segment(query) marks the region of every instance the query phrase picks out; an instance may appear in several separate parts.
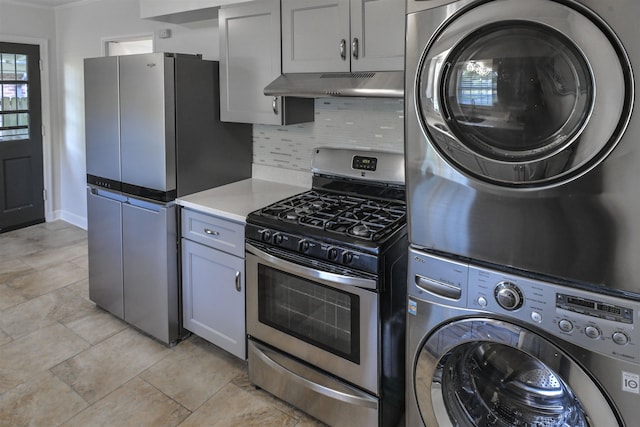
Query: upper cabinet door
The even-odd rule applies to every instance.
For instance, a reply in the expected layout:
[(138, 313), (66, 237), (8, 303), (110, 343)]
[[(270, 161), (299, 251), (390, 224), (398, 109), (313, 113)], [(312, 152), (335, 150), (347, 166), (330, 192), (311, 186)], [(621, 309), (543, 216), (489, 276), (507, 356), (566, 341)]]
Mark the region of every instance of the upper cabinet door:
[(284, 73), (299, 72), (350, 72), (350, 43), (349, 0), (282, 0), (282, 65)]
[(273, 98), (264, 95), (264, 88), (281, 74), (280, 27), (280, 0), (269, 0), (267, 1), (257, 1), (220, 9), (218, 16), (219, 24), (220, 64), (221, 120), (231, 122), (270, 124), (282, 125), (282, 117), (273, 106)]
[(404, 69), (405, 10), (405, 0), (351, 0), (351, 38), (350, 42), (351, 62), (351, 71), (392, 71)]

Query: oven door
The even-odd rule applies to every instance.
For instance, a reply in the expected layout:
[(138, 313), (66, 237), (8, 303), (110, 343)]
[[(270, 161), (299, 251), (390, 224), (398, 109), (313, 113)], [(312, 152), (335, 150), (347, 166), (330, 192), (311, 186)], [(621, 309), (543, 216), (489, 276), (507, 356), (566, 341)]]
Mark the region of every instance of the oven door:
[(268, 253), (268, 248), (259, 248), (247, 242), (246, 256), (247, 331), (250, 336), (369, 391), (378, 395), (378, 295), (375, 291), (377, 281), (370, 278), (345, 276), (306, 266), (287, 259), (285, 253)]

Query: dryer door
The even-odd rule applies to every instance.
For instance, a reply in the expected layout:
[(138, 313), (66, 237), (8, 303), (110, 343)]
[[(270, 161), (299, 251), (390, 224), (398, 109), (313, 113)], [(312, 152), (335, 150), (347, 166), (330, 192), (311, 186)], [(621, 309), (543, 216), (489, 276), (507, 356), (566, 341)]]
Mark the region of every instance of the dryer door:
[(528, 426), (563, 427), (595, 427), (620, 425), (618, 420), (606, 398), (592, 379), (571, 357), (551, 342), (528, 330), (506, 322), (491, 319), (471, 318), (450, 323), (432, 333), (422, 346), (415, 367), (415, 393), (421, 415), (426, 425), (470, 427), (494, 426), (499, 427)]
[(416, 75), (416, 106), (422, 129), (438, 152), (457, 170), (470, 177), (504, 187), (547, 187), (574, 179), (597, 165), (615, 147), (630, 118), (633, 86), (630, 64), (622, 47), (606, 24), (583, 7), (549, 0), (497, 0), (462, 9), (445, 23), (425, 47)]

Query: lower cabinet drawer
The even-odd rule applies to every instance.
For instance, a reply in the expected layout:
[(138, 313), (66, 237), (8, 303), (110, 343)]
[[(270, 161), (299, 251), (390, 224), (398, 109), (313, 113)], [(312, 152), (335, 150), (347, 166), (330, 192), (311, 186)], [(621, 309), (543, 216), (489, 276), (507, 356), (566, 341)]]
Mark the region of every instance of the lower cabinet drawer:
[(209, 215), (187, 209), (182, 209), (182, 237), (226, 252), (240, 257), (244, 257), (244, 224), (237, 223), (230, 220)]

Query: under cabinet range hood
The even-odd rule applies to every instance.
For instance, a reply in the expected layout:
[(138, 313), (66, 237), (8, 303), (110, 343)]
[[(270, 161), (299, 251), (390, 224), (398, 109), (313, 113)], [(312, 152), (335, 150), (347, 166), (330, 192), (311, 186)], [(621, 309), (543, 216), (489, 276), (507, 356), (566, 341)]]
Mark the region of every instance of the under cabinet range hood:
[(286, 96), (312, 98), (331, 97), (367, 97), (404, 98), (404, 71), (382, 71), (380, 72), (331, 73), (291, 73), (283, 74), (264, 88), (264, 94), (270, 96)]

